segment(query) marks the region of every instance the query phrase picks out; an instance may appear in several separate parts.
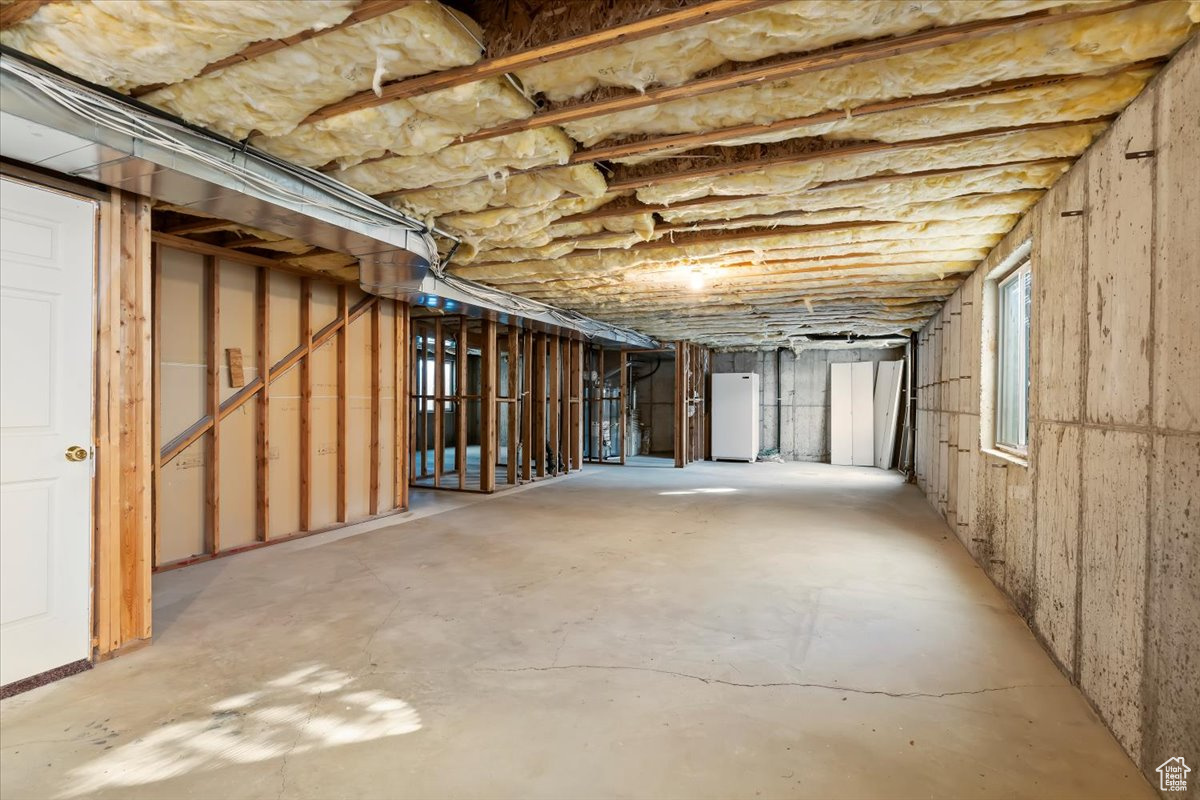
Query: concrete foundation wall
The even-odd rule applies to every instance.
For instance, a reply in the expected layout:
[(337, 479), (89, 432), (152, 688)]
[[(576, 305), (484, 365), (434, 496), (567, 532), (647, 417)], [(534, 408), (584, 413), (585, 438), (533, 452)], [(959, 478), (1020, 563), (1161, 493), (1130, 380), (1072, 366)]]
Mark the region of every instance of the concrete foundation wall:
[[(829, 385), (830, 363), (903, 360), (904, 348), (886, 349), (855, 349), (806, 350), (797, 354), (785, 349), (779, 353), (779, 375), (776, 374), (776, 351), (718, 353), (713, 356), (713, 373), (756, 373), (760, 375), (761, 413), (760, 447), (764, 450), (777, 449), (785, 460), (828, 462), (830, 455)], [(782, 415), (782, 424), (777, 424), (777, 407)]]
[[(1200, 179), (1200, 49), (1194, 40), (1006, 238), (918, 336), (917, 480), (920, 487), (985, 571), (1008, 595), (1067, 675), (1071, 676), (1154, 786), (1159, 785), (1156, 767), (1173, 756), (1200, 761)], [(1033, 276), (1029, 450), (1027, 467), (980, 451), (981, 306), (985, 275), (1028, 238)], [(1193, 772), (1187, 797), (1200, 798), (1200, 772)]]

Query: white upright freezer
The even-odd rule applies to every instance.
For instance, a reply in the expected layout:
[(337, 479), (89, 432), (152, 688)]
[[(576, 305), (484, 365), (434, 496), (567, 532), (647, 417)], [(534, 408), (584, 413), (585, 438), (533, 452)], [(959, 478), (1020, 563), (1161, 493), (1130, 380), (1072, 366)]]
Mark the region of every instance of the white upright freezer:
[(752, 373), (724, 373), (711, 375), (712, 406), (711, 429), (712, 446), (711, 455), (714, 460), (730, 460), (755, 461), (759, 452), (760, 432), (760, 406), (759, 375)]

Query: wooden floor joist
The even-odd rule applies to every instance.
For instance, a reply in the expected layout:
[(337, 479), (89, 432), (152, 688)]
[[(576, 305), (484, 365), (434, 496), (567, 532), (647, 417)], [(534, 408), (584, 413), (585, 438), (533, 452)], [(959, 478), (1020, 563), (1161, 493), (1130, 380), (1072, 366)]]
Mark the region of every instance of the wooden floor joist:
[[(1022, 168), (1053, 164), (1069, 166), (1073, 159), (1055, 157), (1003, 162), (993, 164), (904, 172), (891, 171), (852, 179), (825, 182), (806, 188), (803, 194), (807, 196), (816, 193), (843, 188), (951, 175), (967, 175), (978, 172), (1004, 168)], [(626, 204), (615, 201), (592, 211), (562, 217), (552, 222), (552, 226), (676, 210), (750, 200), (767, 195), (706, 195), (668, 205), (646, 204)]]
[(619, 178), (608, 183), (608, 191), (615, 192), (632, 190), (689, 180), (721, 178), (768, 169), (772, 167), (884, 152), (894, 152), (970, 142), (1016, 134), (1111, 122), (1115, 114), (1086, 119), (1037, 123), (979, 130), (894, 142), (868, 142), (846, 145), (827, 150), (784, 155), (753, 161), (732, 163), (650, 175)]
[(316, 122), (349, 112), (423, 95), (579, 55), (710, 22), (776, 4), (782, 0), (708, 0), (630, 23), (602, 29), (468, 65), (383, 84), (379, 91), (368, 90), (320, 108), (306, 118), (305, 123)]
[(775, 57), (730, 71), (695, 79), (678, 86), (663, 87), (642, 92), (631, 91), (612, 97), (565, 106), (535, 114), (530, 117), (479, 130), (462, 138), (461, 143), (478, 141), (550, 125), (557, 125), (752, 85), (797, 77), (801, 75), (923, 51), (993, 35), (1009, 33), (1086, 17), (1112, 13), (1145, 4), (1155, 0), (1137, 0), (1116, 6), (1080, 9), (1058, 13), (1056, 9), (1042, 10), (1016, 17), (971, 22), (923, 31), (912, 34), (840, 46), (798, 56)]
[[(868, 103), (848, 109), (833, 109), (802, 117), (785, 119), (763, 124), (742, 124), (699, 133), (688, 133), (654, 137), (577, 150), (571, 154), (566, 163), (572, 165), (611, 161), (634, 157), (668, 157), (698, 148), (728, 141), (772, 134), (781, 134), (807, 127), (887, 113), (936, 106), (942, 103), (978, 98), (1048, 86), (1081, 79), (1115, 76), (1127, 72), (1161, 65), (1163, 59), (1154, 59), (1123, 66), (1104, 73), (1046, 75), (993, 82), (935, 93)], [(562, 169), (561, 165), (556, 163), (508, 172), (507, 177), (539, 173)], [(360, 162), (367, 165), (396, 157), (390, 153)], [(379, 196), (386, 198), (400, 196), (419, 189), (405, 189)], [(467, 185), (490, 180), (488, 175), (471, 181)]]
[[(253, 42), (234, 54), (210, 63), (201, 69), (193, 78), (208, 75), (230, 66), (250, 61), (291, 46), (342, 30), (358, 23), (368, 21), (406, 6), (418, 0), (363, 0), (357, 8), (341, 22), (333, 26), (307, 30), (289, 37)], [(134, 97), (140, 97), (162, 88), (168, 84), (152, 84), (134, 88), (128, 93)]]

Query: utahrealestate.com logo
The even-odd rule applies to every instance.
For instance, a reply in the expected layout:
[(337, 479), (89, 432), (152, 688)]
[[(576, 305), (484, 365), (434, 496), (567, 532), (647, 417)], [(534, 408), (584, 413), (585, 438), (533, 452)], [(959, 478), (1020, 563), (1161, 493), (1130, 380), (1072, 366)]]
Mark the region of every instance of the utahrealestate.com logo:
[(1180, 755), (1169, 759), (1156, 769), (1160, 776), (1160, 791), (1187, 791), (1187, 776), (1192, 770), (1186, 764)]

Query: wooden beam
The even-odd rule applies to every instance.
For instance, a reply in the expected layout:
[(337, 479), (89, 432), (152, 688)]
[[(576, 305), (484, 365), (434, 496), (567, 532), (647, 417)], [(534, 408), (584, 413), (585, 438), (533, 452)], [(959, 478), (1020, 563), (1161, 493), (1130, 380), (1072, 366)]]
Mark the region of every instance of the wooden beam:
[(256, 448), (257, 467), (256, 478), (257, 536), (259, 541), (267, 541), (269, 537), (270, 459), (270, 358), (269, 349), (270, 327), (270, 270), (260, 266), (258, 270), (257, 293), (257, 359), (258, 379), (263, 387), (258, 393), (259, 403)]
[[(152, 390), (155, 369), (153, 303), (155, 287), (154, 262), (151, 252), (149, 200), (114, 189), (99, 199), (97, 230), (97, 262), (95, 340), (96, 357), (94, 426), (92, 433), (94, 475), (92, 637), (88, 655), (104, 658), (151, 636), (151, 572), (154, 555), (153, 477), (154, 401)], [(85, 502), (82, 497), (67, 500)]]
[[(344, 29), (355, 24), (381, 16), (409, 5), (413, 0), (363, 0), (355, 11), (338, 24), (324, 28), (312, 29), (284, 38), (263, 40), (249, 44), (237, 53), (210, 63), (189, 80), (207, 75), (236, 64), (244, 63), (297, 44)], [(168, 85), (160, 83), (138, 87), (129, 92), (134, 98), (143, 96)]]
[[(944, 91), (937, 93), (867, 103), (853, 108), (828, 110), (803, 117), (784, 119), (762, 124), (747, 123), (699, 133), (675, 134), (576, 150), (569, 157), (567, 164), (575, 165), (657, 155), (666, 158), (705, 146), (716, 145), (726, 141), (786, 132), (810, 126), (835, 122), (883, 113), (933, 106), (949, 101), (981, 97), (1063, 83), (1080, 79), (1112, 76), (1138, 69), (1160, 66), (1166, 59), (1149, 59), (1101, 73), (1054, 75), (1021, 78)], [(562, 168), (558, 163), (510, 171), (505, 177), (539, 173)], [(406, 189), (379, 195), (385, 198), (396, 197), (424, 189)], [(390, 153), (360, 162), (366, 164), (396, 158), (394, 154)], [(490, 179), (486, 176), (470, 181), (467, 185), (481, 183)]]
[(299, 525), (301, 531), (308, 531), (311, 527), (311, 502), (312, 494), (311, 477), (312, 441), (311, 435), (312, 425), (312, 375), (310, 346), (312, 338), (312, 285), (310, 279), (302, 279), (300, 291), (300, 317), (301, 339), (306, 348), (300, 363), (300, 439), (299, 492), (300, 496)]
[(391, 82), (383, 85), (379, 91), (367, 90), (318, 109), (305, 119), (303, 123), (313, 123), (338, 115), (413, 97), (560, 60), (717, 20), (777, 4), (781, 0), (708, 0), (631, 23), (598, 30), (498, 57), (483, 60), (473, 64)]
[(42, 6), (59, 0), (13, 0), (0, 6), (0, 31), (22, 23), (34, 15)]
[(370, 398), (369, 421), (369, 447), (370, 453), (368, 514), (373, 516), (379, 513), (379, 501), (381, 458), (380, 424), (381, 420), (381, 372), (380, 303), (376, 302), (371, 305), (369, 321), (370, 351)]
[(783, 58), (773, 57), (731, 71), (698, 78), (678, 86), (662, 87), (642, 92), (630, 91), (611, 97), (568, 105), (539, 113), (526, 118), (479, 130), (460, 139), (464, 143), (487, 139), (550, 125), (557, 125), (737, 88), (798, 77), (802, 75), (924, 51), (965, 41), (1124, 10), (1156, 0), (1137, 0), (1117, 6), (1082, 9), (1057, 13), (1057, 9), (1040, 10), (1023, 16), (970, 22), (904, 35), (833, 47), (822, 51)]
[(1045, 122), (964, 132), (932, 137), (894, 142), (868, 142), (841, 146), (827, 150), (790, 154), (751, 161), (745, 161), (659, 174), (619, 178), (609, 182), (608, 192), (624, 191), (689, 180), (722, 178), (784, 165), (790, 165), (883, 152), (898, 152), (929, 147), (979, 141), (1014, 134), (1052, 130), (1098, 123), (1109, 123), (1115, 114), (1080, 120)]
[(336, 284), (357, 285), (357, 280), (342, 279), (335, 276), (290, 265), (278, 260), (194, 240), (184, 237), (161, 232), (153, 232), (153, 242), (202, 255), (212, 255), (254, 267), (264, 266), (282, 272), (304, 278), (318, 277)]
[(496, 448), (497, 392), (499, 362), (497, 356), (497, 325), (495, 320), (486, 316), (482, 321), (480, 409), (480, 491), (492, 493), (495, 488), (495, 470), (497, 458)]
[(220, 432), (219, 428), (220, 400), (219, 369), (220, 315), (219, 288), (220, 284), (219, 263), (215, 256), (207, 254), (204, 258), (205, 281), (206, 341), (206, 413), (214, 420), (210, 433), (210, 443), (206, 465), (205, 483), (206, 511), (206, 553), (215, 554), (220, 551), (220, 499), (219, 492)]
[[(817, 184), (805, 190), (806, 195), (853, 186), (869, 185), (948, 175), (961, 175), (1007, 167), (1026, 167), (1059, 163), (1067, 167), (1075, 159), (1062, 157), (1053, 157), (1005, 162), (975, 166), (925, 170), (903, 173), (879, 173), (858, 178), (833, 181)], [(654, 213), (708, 205), (716, 205), (767, 196), (768, 195), (708, 195), (667, 205), (641, 204), (627, 206), (614, 201), (592, 211), (566, 216), (554, 221), (552, 226), (649, 213)]]
[(986, 96), (1046, 86), (1084, 78), (1104, 77), (1162, 64), (1163, 59), (1154, 59), (1120, 67), (1106, 73), (1055, 75), (1013, 79), (929, 94), (869, 103), (848, 109), (829, 110), (803, 117), (780, 120), (764, 124), (743, 124), (702, 133), (679, 134), (574, 151), (567, 164), (593, 163), (647, 155), (669, 150), (676, 151), (688, 150), (729, 140), (794, 130), (798, 128), (883, 113), (925, 107), (949, 101)]
[(336, 402), (337, 415), (336, 430), (337, 438), (336, 493), (337, 499), (336, 518), (338, 522), (346, 522), (348, 518), (348, 494), (347, 489), (348, 443), (348, 335), (349, 315), (347, 286), (338, 286), (337, 306), (340, 323), (337, 331), (336, 342), (337, 393)]

